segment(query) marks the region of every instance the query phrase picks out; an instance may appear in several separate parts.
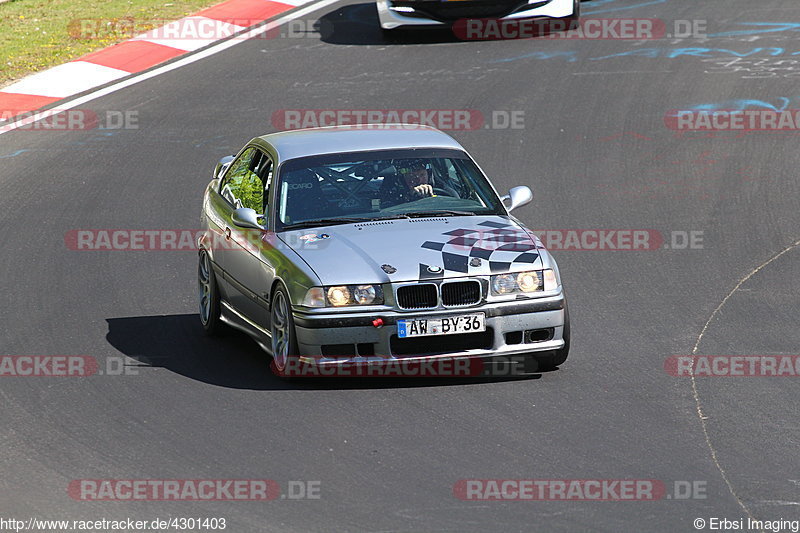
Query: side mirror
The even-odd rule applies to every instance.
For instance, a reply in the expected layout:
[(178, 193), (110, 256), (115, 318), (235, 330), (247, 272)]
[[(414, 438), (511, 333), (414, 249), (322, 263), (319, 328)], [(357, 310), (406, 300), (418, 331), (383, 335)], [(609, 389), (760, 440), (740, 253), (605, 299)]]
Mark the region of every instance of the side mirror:
[(525, 205), (529, 203), (533, 200), (533, 193), (529, 187), (525, 186), (517, 186), (509, 189), (509, 194), (502, 197), (501, 199), (504, 203), (507, 201), (511, 202), (507, 206), (507, 210), (510, 212), (517, 208)]
[(235, 158), (232, 156), (226, 156), (221, 158), (217, 164), (214, 171), (213, 175), (213, 179), (217, 179), (221, 177), (221, 176), (227, 169)]
[(231, 218), (233, 223), (237, 226), (243, 228), (261, 230), (266, 229), (262, 225), (258, 223), (258, 218), (263, 215), (257, 214), (255, 210), (250, 208), (240, 208), (233, 211)]

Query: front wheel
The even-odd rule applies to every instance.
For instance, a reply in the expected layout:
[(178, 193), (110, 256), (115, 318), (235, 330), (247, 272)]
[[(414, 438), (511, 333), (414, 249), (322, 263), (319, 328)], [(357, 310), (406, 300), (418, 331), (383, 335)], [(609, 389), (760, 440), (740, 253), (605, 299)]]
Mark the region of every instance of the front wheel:
[(272, 370), (277, 376), (284, 378), (292, 377), (292, 372), (298, 369), (298, 352), (295, 328), (289, 298), (285, 288), (281, 286), (275, 291), (271, 308), (271, 326)]
[(220, 318), (220, 295), (215, 276), (208, 253), (204, 250), (202, 250), (199, 257), (198, 274), (198, 293), (200, 320), (206, 334), (211, 336), (219, 334), (225, 327)]

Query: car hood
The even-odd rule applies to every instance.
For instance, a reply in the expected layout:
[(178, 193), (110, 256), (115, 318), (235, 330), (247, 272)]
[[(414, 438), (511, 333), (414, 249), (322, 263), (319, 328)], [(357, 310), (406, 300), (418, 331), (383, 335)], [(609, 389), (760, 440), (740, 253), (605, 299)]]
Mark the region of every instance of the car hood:
[(509, 217), (489, 216), (461, 216), (457, 217), (419, 219), (403, 219), (331, 226), (282, 232), (279, 237), (307, 262), (316, 273), (324, 285), (400, 282), (470, 276), (482, 276), (499, 273), (539, 269), (544, 268), (535, 243), (526, 229)]

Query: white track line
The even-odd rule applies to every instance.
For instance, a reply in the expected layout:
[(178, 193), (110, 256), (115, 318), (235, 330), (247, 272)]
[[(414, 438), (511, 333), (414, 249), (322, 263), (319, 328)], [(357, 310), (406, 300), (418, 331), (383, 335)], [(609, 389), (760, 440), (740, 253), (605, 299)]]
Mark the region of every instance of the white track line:
[(0, 135), (28, 125), (62, 112), (77, 107), (97, 98), (113, 93), (143, 81), (177, 69), (218, 53), (298, 18), (335, 3), (340, 0), (320, 0), (320, 1), (278, 18), (264, 25), (233, 38), (221, 42), (209, 48), (177, 60), (172, 63), (135, 75), (118, 83), (97, 90), (55, 108), (43, 111), (16, 121), (16, 122), (0, 126)]
[[(704, 414), (694, 372), (691, 376), (692, 393), (695, 404), (696, 410), (713, 463), (719, 472), (729, 491), (739, 505), (752, 520), (757, 520), (747, 505), (736, 491), (730, 478), (720, 462), (716, 449), (712, 442), (708, 426), (708, 417)], [(713, 311), (704, 325), (692, 349), (692, 356), (697, 354), (703, 338), (714, 319), (729, 300), (741, 287), (745, 283), (762, 270), (787, 253), (800, 246), (800, 241), (796, 241), (754, 269), (741, 279)]]

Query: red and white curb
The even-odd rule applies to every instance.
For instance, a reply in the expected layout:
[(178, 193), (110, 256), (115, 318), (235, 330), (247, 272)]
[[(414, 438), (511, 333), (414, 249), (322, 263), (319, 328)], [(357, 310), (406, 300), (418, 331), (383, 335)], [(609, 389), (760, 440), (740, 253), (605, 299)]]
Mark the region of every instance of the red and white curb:
[(173, 36), (187, 35), (187, 28), (207, 28), (203, 34), (223, 37), (237, 33), (247, 28), (236, 24), (245, 21), (251, 26), (308, 3), (313, 0), (229, 0), (203, 10), (195, 14), (172, 22), (160, 28), (39, 73), (27, 77), (0, 90), (0, 121), (25, 113), (37, 110), (60, 100), (148, 69), (164, 62), (212, 44), (221, 38), (167, 38)]

